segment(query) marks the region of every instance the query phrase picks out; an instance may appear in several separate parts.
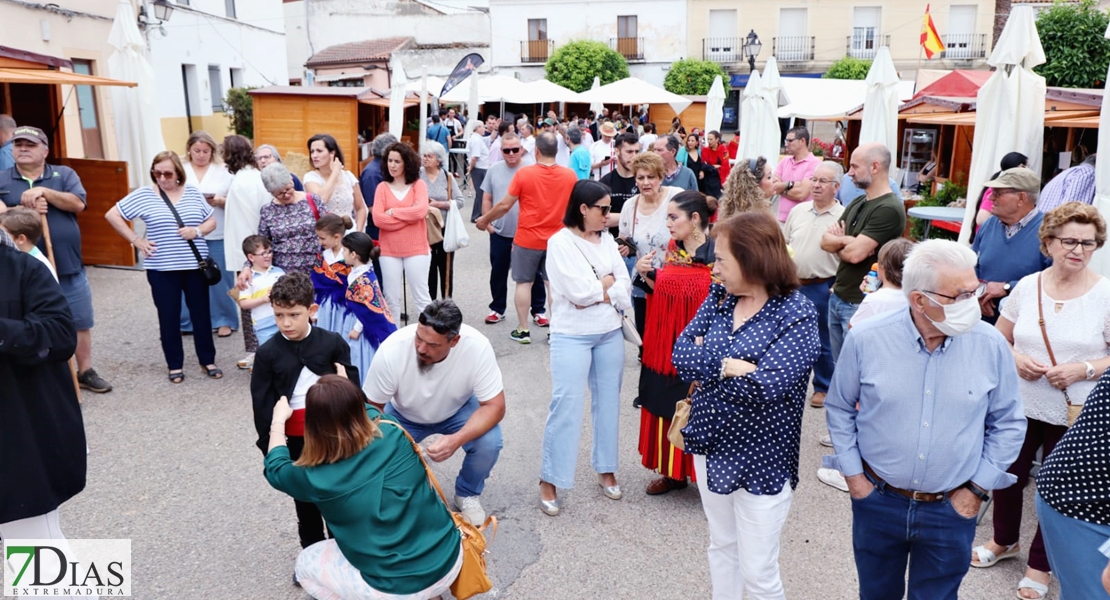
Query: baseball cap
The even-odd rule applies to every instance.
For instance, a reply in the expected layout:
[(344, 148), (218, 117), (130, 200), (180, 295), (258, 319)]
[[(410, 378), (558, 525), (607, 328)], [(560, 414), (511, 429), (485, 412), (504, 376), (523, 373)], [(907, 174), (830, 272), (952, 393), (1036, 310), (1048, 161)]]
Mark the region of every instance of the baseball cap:
[(1037, 192), (1040, 188), (1040, 177), (1033, 171), (1024, 167), (1015, 167), (1004, 171), (996, 178), (984, 184), (985, 187), (994, 188), (1008, 188), (1026, 192)]
[(555, 121), (550, 118), (545, 118), (541, 123), (545, 126), (551, 126), (555, 125)]
[(15, 129), (13, 135), (12, 140), (25, 140), (48, 146), (48, 139), (44, 132), (39, 128), (27, 126), (20, 126)]

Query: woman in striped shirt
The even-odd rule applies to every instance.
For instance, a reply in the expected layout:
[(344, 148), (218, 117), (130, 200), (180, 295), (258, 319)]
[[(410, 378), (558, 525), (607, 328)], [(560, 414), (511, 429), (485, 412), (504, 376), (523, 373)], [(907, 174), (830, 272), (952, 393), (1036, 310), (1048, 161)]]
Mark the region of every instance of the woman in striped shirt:
[[(138, 188), (122, 199), (106, 213), (105, 217), (116, 231), (142, 254), (144, 268), (158, 314), (162, 349), (169, 369), (169, 380), (174, 383), (182, 383), (184, 355), (180, 327), (182, 292), (195, 327), (193, 336), (196, 354), (204, 372), (212, 379), (222, 378), (222, 371), (215, 365), (215, 350), (212, 334), (208, 287), (198, 267), (198, 260), (190, 244), (194, 244), (202, 259), (207, 258), (209, 252), (202, 236), (213, 231), (216, 225), (213, 210), (197, 187), (185, 183), (186, 175), (179, 157), (173, 151), (163, 151), (155, 156), (150, 173), (155, 185)], [(138, 236), (127, 223), (141, 217), (146, 226), (145, 236)], [(184, 225), (179, 227), (174, 209)]]

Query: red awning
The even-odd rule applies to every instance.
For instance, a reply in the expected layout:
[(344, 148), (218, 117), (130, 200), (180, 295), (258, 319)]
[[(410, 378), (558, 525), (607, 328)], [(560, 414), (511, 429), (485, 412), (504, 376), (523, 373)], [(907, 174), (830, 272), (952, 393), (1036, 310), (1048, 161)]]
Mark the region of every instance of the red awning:
[(925, 96), (944, 97), (975, 97), (979, 89), (990, 77), (993, 72), (982, 70), (977, 71), (971, 70), (955, 70), (917, 91), (914, 98)]

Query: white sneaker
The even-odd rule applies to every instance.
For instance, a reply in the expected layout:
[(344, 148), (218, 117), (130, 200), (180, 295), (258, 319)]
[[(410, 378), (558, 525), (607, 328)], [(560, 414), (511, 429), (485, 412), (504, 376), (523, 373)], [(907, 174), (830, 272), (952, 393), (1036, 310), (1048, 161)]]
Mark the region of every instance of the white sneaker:
[(844, 477), (838, 470), (827, 468), (819, 468), (817, 471), (817, 478), (823, 483), (844, 492), (848, 492), (849, 488)]
[(252, 369), (254, 361), (255, 353), (250, 353), (245, 357), (237, 362), (237, 367), (243, 370)]
[(826, 435), (822, 437), (819, 443), (823, 446), (831, 448), (833, 447), (833, 443), (832, 443), (830, 434), (826, 434)]
[(456, 495), (454, 498), (454, 503), (459, 512), (474, 526), (481, 526), (486, 520), (486, 513), (481, 504), (478, 496), (465, 497)]

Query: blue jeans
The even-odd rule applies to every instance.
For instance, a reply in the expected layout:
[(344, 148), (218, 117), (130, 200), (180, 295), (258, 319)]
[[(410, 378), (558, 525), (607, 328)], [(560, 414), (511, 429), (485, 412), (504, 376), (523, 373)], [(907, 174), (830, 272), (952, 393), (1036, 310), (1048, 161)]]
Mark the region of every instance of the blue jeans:
[(885, 484), (879, 483), (871, 494), (861, 500), (851, 499), (853, 515), (852, 525), (853, 547), (860, 587), (860, 600), (880, 600), (901, 599), (907, 589), (905, 573), (909, 561), (908, 600), (932, 600), (957, 599), (960, 585), (969, 568), (972, 547), (975, 535), (976, 517), (965, 517), (957, 513), (948, 499), (937, 502), (916, 502), (885, 489)]
[(859, 308), (859, 304), (848, 303), (833, 292), (828, 299), (828, 326), (831, 354), (834, 365), (839, 356), (845, 338), (849, 330), (849, 322)]
[[(239, 328), (239, 320), (240, 310), (238, 304), (226, 293), (235, 286), (236, 273), (222, 269), (222, 278), (220, 282), (208, 288), (211, 322), (213, 330), (225, 325), (235, 331)], [(220, 266), (224, 264), (224, 240), (206, 240), (210, 256), (214, 258)], [(180, 325), (180, 331), (193, 331), (187, 302), (182, 309)]]
[[(485, 483), (498, 459), (502, 446), (502, 433), (499, 425), (496, 425), (483, 435), (462, 446), (465, 454), (461, 469), (455, 481), (455, 492), (457, 496), (464, 497), (479, 496), (484, 489)], [(385, 405), (384, 412), (397, 420), (418, 443), (432, 434), (454, 434), (461, 429), (480, 405), (476, 396), (471, 396), (458, 412), (442, 422), (433, 424), (423, 424), (410, 422), (398, 413), (391, 402)]]
[[(491, 233), (489, 245), (491, 302), (489, 306), (490, 310), (505, 315), (508, 290), (508, 278), (510, 273), (513, 238)], [(531, 287), (531, 311), (532, 315), (545, 313), (546, 291), (542, 277), (538, 273)]]
[(820, 347), (819, 357), (814, 366), (813, 383), (814, 392), (827, 392), (835, 365), (830, 343), (829, 318), (829, 311), (828, 306), (831, 293), (831, 281), (803, 286), (799, 289), (801, 294), (809, 299), (815, 306), (818, 316)]
[(621, 328), (606, 333), (580, 336), (554, 333), (550, 337), (550, 359), (552, 378), (552, 397), (543, 437), (541, 479), (560, 488), (573, 488), (585, 400), (585, 391), (588, 383), (592, 402), (591, 417), (593, 429), (591, 465), (597, 473), (615, 473), (618, 467), (619, 419), (620, 390), (624, 365), (624, 340)]
[(1108, 559), (1098, 549), (1110, 536), (1110, 526), (1100, 525), (1079, 520), (1059, 513), (1045, 502), (1038, 492), (1035, 497), (1036, 511), (1052, 571), (1060, 582), (1061, 600), (1106, 600), (1110, 597), (1101, 584), (1100, 577)]

